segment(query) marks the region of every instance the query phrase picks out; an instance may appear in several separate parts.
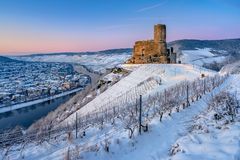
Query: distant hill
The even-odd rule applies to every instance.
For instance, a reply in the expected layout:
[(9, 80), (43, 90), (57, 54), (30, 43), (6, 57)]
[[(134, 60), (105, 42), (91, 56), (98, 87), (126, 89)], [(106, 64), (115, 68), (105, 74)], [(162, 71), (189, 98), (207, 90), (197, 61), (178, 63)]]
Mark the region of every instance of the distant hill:
[(130, 48), (126, 48), (122, 49), (116, 49), (106, 50), (94, 52), (77, 52), (75, 53), (71, 52), (57, 53), (37, 54), (30, 55), (20, 56), (11, 57), (11, 58), (22, 61), (33, 62), (59, 62), (76, 64), (80, 64), (86, 67), (90, 70), (92, 70), (98, 72), (104, 72), (108, 68), (112, 68), (118, 65), (123, 63), (128, 59), (129, 59), (132, 53), (132, 49)]
[(19, 60), (15, 60), (7, 57), (1, 56), (0, 57), (0, 62), (15, 62)]
[(169, 48), (170, 47), (175, 47), (173, 48), (177, 51), (182, 50), (193, 50), (197, 48), (211, 48), (217, 50), (224, 50), (230, 52), (228, 53), (232, 53), (235, 52), (240, 53), (240, 38), (236, 39), (232, 39), (218, 40), (204, 40), (186, 39), (173, 41), (168, 43)]
[(128, 54), (132, 52), (132, 48), (122, 48), (118, 49), (112, 49), (99, 51), (93, 52), (67, 52), (51, 53), (41, 53), (37, 54), (23, 55), (18, 57), (30, 57), (41, 56), (45, 56), (64, 55), (72, 56), (77, 55), (88, 55), (103, 54), (123, 54), (127, 53)]
[[(217, 50), (223, 50), (227, 51), (232, 54), (232, 53), (237, 52), (235, 53), (240, 53), (240, 38), (236, 39), (232, 39), (214, 40), (206, 40), (186, 39), (173, 41), (168, 43), (168, 47), (174, 47), (175, 51), (186, 50), (194, 50), (197, 48), (211, 48)], [(29, 57), (55, 55), (66, 55), (70, 56), (79, 55), (88, 55), (103, 54), (107, 55), (116, 54), (131, 54), (133, 50), (132, 48), (121, 48), (119, 49), (111, 49), (93, 52), (69, 52), (49, 53), (42, 53), (26, 55), (18, 56), (21, 57)]]
[(184, 61), (184, 60), (188, 62), (186, 63), (200, 64), (206, 68), (218, 71), (224, 66), (227, 64), (230, 64), (240, 60), (240, 37), (239, 39), (235, 39), (215, 40), (201, 40), (189, 39), (179, 40), (171, 42), (168, 43), (168, 47), (173, 47), (175, 51), (180, 54), (179, 55), (180, 59)]
[[(225, 60), (228, 60), (228, 64), (237, 61), (235, 60), (240, 60), (240, 38), (236, 39), (214, 40), (204, 40), (186, 39), (173, 41), (168, 43), (168, 47), (174, 47), (174, 49), (182, 60), (191, 59), (188, 63), (194, 63), (201, 62), (201, 64), (206, 64), (204, 63), (211, 64), (213, 61), (215, 66), (215, 61), (222, 64), (218, 68), (226, 64)], [(42, 53), (37, 54), (27, 55), (12, 57), (14, 59), (22, 61), (35, 62), (60, 62), (75, 63), (87, 66), (93, 70), (103, 70), (103, 68), (110, 67), (123, 63), (132, 55), (133, 49), (131, 48), (122, 48), (118, 49), (112, 49), (100, 51), (92, 52), (71, 52), (49, 53)], [(211, 48), (209, 51), (203, 50), (195, 52), (191, 52), (191, 50), (202, 49), (205, 48)], [(183, 56), (182, 50), (187, 50)], [(205, 57), (206, 52), (208, 52), (208, 56)]]

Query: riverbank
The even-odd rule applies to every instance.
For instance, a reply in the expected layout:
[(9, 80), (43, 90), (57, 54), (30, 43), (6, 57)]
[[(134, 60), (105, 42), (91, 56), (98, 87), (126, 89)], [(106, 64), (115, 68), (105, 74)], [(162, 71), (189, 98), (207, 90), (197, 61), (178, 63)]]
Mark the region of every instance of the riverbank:
[[(79, 64), (73, 64), (74, 70), (85, 75), (87, 75), (91, 78), (91, 82), (82, 90), (84, 91), (79, 92), (64, 103), (63, 103), (59, 106), (53, 111), (48, 114), (44, 117), (33, 123), (28, 129), (28, 130), (32, 130), (39, 129), (43, 126), (50, 126), (52, 127), (57, 125), (60, 123), (70, 115), (80, 108), (97, 95), (95, 90), (97, 85), (97, 82), (108, 73), (100, 74), (96, 73), (89, 70), (86, 67)], [(92, 91), (96, 95), (88, 96)]]
[(82, 88), (77, 88), (72, 90), (61, 93), (56, 95), (50, 96), (46, 98), (35, 100), (23, 103), (17, 104), (11, 106), (5, 107), (0, 108), (0, 113), (3, 113), (11, 111), (22, 108), (27, 107), (33, 105), (34, 105), (45, 102), (51, 100), (61, 97), (77, 92), (82, 90), (84, 88), (80, 87)]

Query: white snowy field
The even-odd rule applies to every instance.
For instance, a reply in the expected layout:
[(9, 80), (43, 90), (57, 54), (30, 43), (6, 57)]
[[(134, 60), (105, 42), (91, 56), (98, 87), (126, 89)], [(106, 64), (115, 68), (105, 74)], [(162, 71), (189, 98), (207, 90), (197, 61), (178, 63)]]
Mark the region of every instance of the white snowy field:
[[(196, 66), (189, 64), (148, 64), (140, 65), (126, 64), (120, 66), (124, 68), (133, 71), (129, 75), (122, 79), (117, 83), (110, 87), (90, 102), (81, 108), (77, 113), (80, 115), (85, 115), (94, 111), (99, 111), (104, 109), (108, 109), (119, 104), (135, 102), (137, 98), (141, 95), (145, 96), (154, 92), (163, 90), (180, 82), (186, 80), (193, 80), (197, 78), (200, 78), (203, 73), (206, 76), (211, 76), (217, 73), (212, 71)], [(68, 123), (74, 121), (75, 121), (75, 114), (68, 117), (64, 122)]]
[(184, 55), (181, 55), (180, 60), (184, 63), (192, 64), (201, 66), (205, 63), (210, 64), (208, 63), (219, 62), (223, 62), (226, 58), (226, 56), (211, 53), (212, 48), (203, 48), (205, 49), (188, 50), (183, 50), (182, 53)]
[[(194, 146), (188, 146), (189, 150), (185, 149), (185, 157), (182, 158), (177, 154), (171, 158), (170, 151), (173, 145), (175, 145), (178, 140), (189, 134), (189, 128), (196, 123), (195, 121), (195, 117), (206, 111), (213, 95), (215, 95), (223, 91), (230, 90), (234, 91), (236, 84), (239, 89), (240, 85), (236, 82), (240, 77), (239, 75), (231, 75), (223, 84), (216, 88), (211, 92), (206, 94), (199, 100), (191, 104), (191, 106), (179, 112), (173, 112), (171, 116), (165, 113), (162, 122), (159, 122), (159, 118), (154, 118), (149, 124), (149, 131), (145, 132), (141, 135), (136, 135), (131, 139), (128, 138), (128, 133), (118, 122), (113, 126), (110, 124), (105, 124), (104, 129), (96, 127), (89, 128), (86, 133), (86, 137), (75, 139), (68, 141), (64, 138), (42, 143), (37, 145), (33, 144), (28, 145), (22, 150), (13, 152), (9, 152), (8, 158), (13, 159), (31, 159), (40, 159), (44, 160), (53, 159), (64, 159), (68, 153), (75, 156), (79, 159), (94, 160), (124, 160), (128, 159), (135, 160), (169, 159), (173, 158), (183, 160), (187, 159), (198, 159), (200, 154), (202, 155), (201, 159), (215, 159), (215, 156), (211, 157), (211, 152), (214, 147), (221, 146), (222, 141), (215, 141), (216, 144), (212, 145), (203, 144), (206, 140), (199, 144), (197, 140), (193, 141)], [(236, 141), (239, 142), (239, 125), (232, 124), (233, 128), (235, 128), (235, 133), (225, 132), (221, 137), (227, 136), (230, 142)], [(229, 156), (229, 153), (224, 152), (216, 159), (224, 159), (227, 157), (234, 160), (234, 154)], [(106, 138), (109, 142), (109, 152), (105, 152), (104, 148)], [(238, 151), (240, 147), (239, 143), (230, 143), (233, 145), (234, 151)], [(206, 148), (203, 153), (199, 148), (195, 150), (200, 144)], [(87, 150), (80, 150), (81, 146), (87, 148)], [(209, 137), (215, 138), (214, 133)], [(180, 146), (185, 143), (181, 142)], [(191, 153), (196, 154), (191, 156)], [(69, 149), (72, 152), (68, 152)]]
[(32, 56), (28, 56), (14, 57), (14, 59), (26, 61), (43, 62), (58, 62), (75, 63), (87, 66), (90, 70), (91, 69), (95, 71), (102, 72), (107, 68), (111, 68), (116, 66), (116, 65), (124, 63), (127, 59), (131, 57), (131, 53), (129, 53), (125, 52), (127, 53), (111, 54), (100, 54), (102, 53), (96, 54), (88, 54), (70, 55), (66, 55), (68, 54), (62, 55), (46, 55)]

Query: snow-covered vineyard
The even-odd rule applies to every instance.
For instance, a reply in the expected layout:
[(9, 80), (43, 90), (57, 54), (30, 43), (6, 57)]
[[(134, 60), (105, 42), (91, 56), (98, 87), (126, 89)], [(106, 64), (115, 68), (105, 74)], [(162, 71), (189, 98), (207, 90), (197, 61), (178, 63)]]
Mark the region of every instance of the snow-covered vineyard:
[[(48, 128), (23, 132), (19, 129), (6, 134), (1, 133), (1, 157), (4, 159), (104, 159), (166, 159), (170, 158), (177, 159), (192, 159), (200, 152), (204, 152), (204, 149), (200, 148), (194, 152), (189, 145), (195, 146), (205, 142), (204, 139), (200, 140), (192, 140), (191, 135), (197, 137), (197, 134), (212, 134), (215, 128), (211, 127), (211, 131), (207, 132), (194, 124), (203, 121), (201, 117), (203, 111), (209, 110), (215, 96), (222, 95), (228, 101), (232, 95), (233, 89), (228, 86), (232, 87), (239, 77), (238, 75), (220, 75), (215, 72), (191, 65), (156, 65), (124, 65), (123, 67), (131, 71), (129, 75), (118, 82), (99, 95), (65, 120), (54, 128)], [(227, 112), (223, 117), (234, 117), (225, 125), (230, 125), (234, 123), (238, 123), (239, 116), (237, 112), (239, 93), (235, 93), (234, 105), (231, 106), (233, 112)], [(223, 158), (230, 155), (237, 159), (240, 155), (238, 155), (239, 147), (238, 142), (233, 142), (231, 147), (235, 148), (230, 152), (225, 151), (225, 156), (218, 156), (218, 160)], [(234, 134), (230, 135), (229, 140), (235, 139), (239, 141), (236, 137), (239, 133), (239, 125), (233, 128)], [(210, 119), (216, 115), (212, 112), (208, 112), (210, 123), (219, 123)], [(215, 152), (202, 158), (209, 159), (207, 156), (214, 157), (219, 152)], [(221, 123), (226, 123), (223, 119), (219, 118)], [(230, 94), (223, 94), (222, 91), (230, 92)], [(195, 116), (200, 116), (200, 118), (195, 118)]]
[[(107, 109), (113, 108), (113, 106), (119, 106), (127, 104), (135, 104), (137, 98), (141, 95), (146, 96), (153, 93), (161, 91), (176, 84), (186, 80), (193, 80), (200, 77), (201, 74), (207, 76), (211, 76), (215, 74), (215, 72), (199, 67), (191, 65), (165, 64), (146, 64), (144, 65), (122, 65), (122, 67), (128, 70), (132, 71), (131, 74), (124, 78), (120, 81), (106, 90), (106, 91), (99, 95), (94, 99), (78, 111), (78, 115), (85, 115), (93, 111), (97, 110), (101, 111)], [(67, 122), (71, 121), (71, 119), (75, 120), (75, 115), (71, 115), (66, 121)]]

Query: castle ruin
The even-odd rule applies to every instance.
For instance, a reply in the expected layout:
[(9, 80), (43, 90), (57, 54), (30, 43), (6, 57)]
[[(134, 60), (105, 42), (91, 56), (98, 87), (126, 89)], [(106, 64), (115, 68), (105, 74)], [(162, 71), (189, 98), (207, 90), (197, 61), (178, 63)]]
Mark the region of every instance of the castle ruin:
[(139, 41), (135, 42), (134, 48), (133, 50), (133, 54), (132, 58), (127, 62), (129, 63), (137, 64), (152, 63), (176, 63), (176, 53), (174, 52), (172, 47), (169, 49), (167, 49), (166, 36), (166, 25), (162, 24), (158, 24), (154, 26), (154, 38), (153, 40)]

